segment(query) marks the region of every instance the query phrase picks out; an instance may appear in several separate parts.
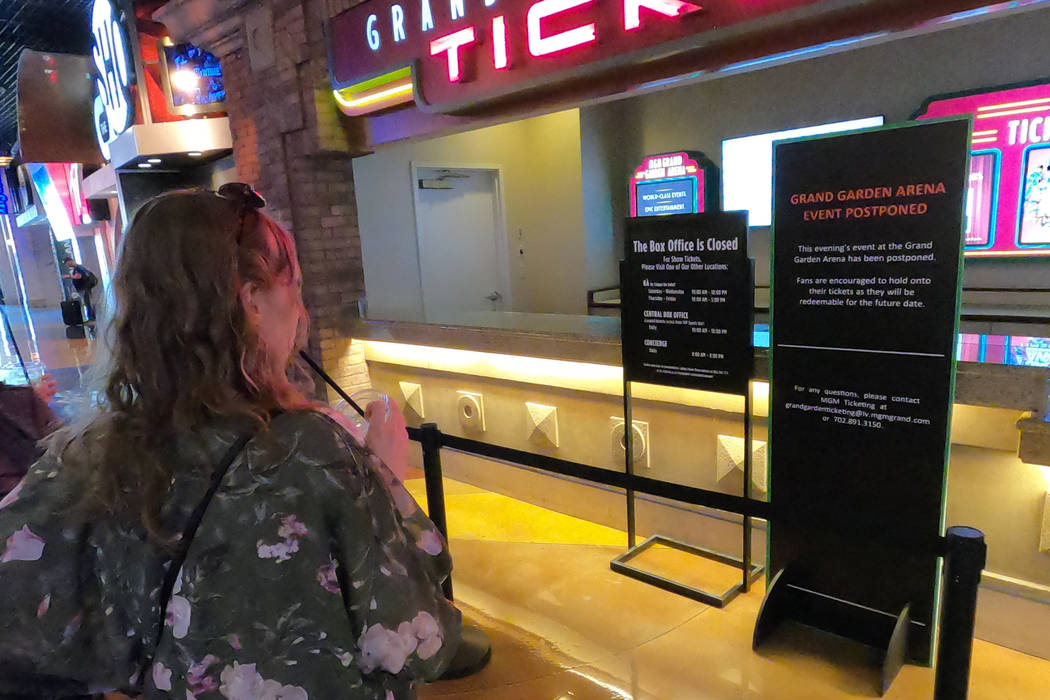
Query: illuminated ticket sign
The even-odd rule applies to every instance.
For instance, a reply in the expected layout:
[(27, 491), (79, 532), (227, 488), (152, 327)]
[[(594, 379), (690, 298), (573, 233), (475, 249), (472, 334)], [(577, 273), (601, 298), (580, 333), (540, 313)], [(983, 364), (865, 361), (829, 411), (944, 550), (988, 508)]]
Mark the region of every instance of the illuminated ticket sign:
[(331, 79), (339, 107), (348, 114), (365, 114), (414, 100), (421, 108), (438, 112), (460, 112), (477, 104), (612, 71), (682, 51), (681, 39), (703, 33), (726, 37), (775, 14), (811, 6), (828, 6), (825, 0), (369, 0), (332, 18), (328, 30)]
[(633, 174), (629, 187), (630, 216), (637, 217), (700, 213), (718, 209), (717, 170), (712, 162), (700, 153), (679, 152), (648, 156)]
[(918, 118), (925, 119), (961, 115), (974, 115), (974, 125), (968, 194), (966, 207), (965, 254), (972, 257), (1005, 257), (1050, 256), (1050, 83), (934, 99), (928, 102)]

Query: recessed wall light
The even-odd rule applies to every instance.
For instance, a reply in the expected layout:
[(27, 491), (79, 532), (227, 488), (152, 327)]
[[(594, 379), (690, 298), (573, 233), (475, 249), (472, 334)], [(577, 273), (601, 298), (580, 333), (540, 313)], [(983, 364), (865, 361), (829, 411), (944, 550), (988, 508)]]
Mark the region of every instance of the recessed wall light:
[(153, 166), (149, 163), (139, 163), (137, 167), (147, 169), (152, 167)]
[(162, 163), (162, 159), (158, 158), (150, 158), (149, 157), (148, 162), (152, 164), (158, 164)]
[(203, 153), (198, 151), (194, 151), (192, 152), (188, 152), (187, 155), (191, 157), (200, 157), (204, 154)]

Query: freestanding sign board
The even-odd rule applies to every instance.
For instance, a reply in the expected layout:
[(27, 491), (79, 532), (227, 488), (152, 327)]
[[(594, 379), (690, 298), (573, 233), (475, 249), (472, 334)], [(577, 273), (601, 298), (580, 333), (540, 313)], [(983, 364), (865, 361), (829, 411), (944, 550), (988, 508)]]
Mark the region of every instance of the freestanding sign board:
[[(766, 606), (789, 590), (786, 615), (892, 651), (922, 662), (930, 660), (938, 574), (937, 543), (942, 531), (950, 409), (952, 398), (970, 127), (969, 120), (954, 120), (778, 143), (775, 152), (770, 458), (772, 511), (770, 573), (784, 577), (770, 588)], [(766, 621), (760, 619), (755, 629), (758, 644)]]
[(626, 271), (622, 293), (623, 315), (623, 354), (626, 380), (745, 395), (751, 373), (751, 316), (753, 301), (747, 245), (747, 219), (743, 212), (713, 212), (704, 214), (628, 219)]
[[(621, 265), (622, 342), (624, 377), (625, 472), (633, 476), (633, 429), (632, 412), (631, 383), (639, 382), (742, 395), (744, 399), (744, 499), (751, 482), (751, 405), (749, 388), (752, 370), (753, 273), (747, 253), (747, 218), (745, 212), (708, 212), (700, 214), (631, 218), (626, 221), (626, 259)], [(635, 545), (634, 490), (626, 488), (629, 550), (611, 563), (612, 570), (717, 607), (723, 607), (760, 577), (763, 567), (751, 565), (751, 516), (743, 517), (741, 557), (723, 554), (660, 535), (651, 535), (642, 544)], [(630, 561), (653, 546), (664, 546), (741, 569), (741, 582), (722, 592), (712, 592), (674, 581), (633, 566)]]

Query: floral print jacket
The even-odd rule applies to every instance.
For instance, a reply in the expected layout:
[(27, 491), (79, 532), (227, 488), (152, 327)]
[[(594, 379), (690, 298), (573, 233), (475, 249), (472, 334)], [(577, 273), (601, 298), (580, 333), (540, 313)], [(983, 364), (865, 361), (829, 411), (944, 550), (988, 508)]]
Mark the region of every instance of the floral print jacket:
[[(84, 484), (57, 458), (45, 455), (0, 505), (0, 610), (0, 697), (59, 697), (111, 690), (177, 700), (290, 700), (323, 699), (400, 700), (415, 697), (415, 682), (439, 676), (459, 643), (460, 615), (439, 590), (452, 565), (443, 539), (394, 475), (327, 416), (314, 410), (280, 414), (241, 451), (207, 509), (191, 545), (163, 617), (158, 594), (170, 559), (153, 545), (137, 523), (86, 522), (74, 514)], [(207, 489), (211, 472), (234, 441), (253, 428), (242, 421), (228, 420), (175, 442), (171, 454), (181, 465), (162, 522), (180, 532)]]

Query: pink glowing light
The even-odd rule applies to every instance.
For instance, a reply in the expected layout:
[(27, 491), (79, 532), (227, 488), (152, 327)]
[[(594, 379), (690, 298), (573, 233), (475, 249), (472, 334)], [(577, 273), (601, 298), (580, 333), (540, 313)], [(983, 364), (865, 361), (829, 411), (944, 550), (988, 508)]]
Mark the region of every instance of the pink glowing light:
[(624, 0), (624, 26), (627, 31), (638, 30), (641, 26), (640, 11), (642, 7), (670, 18), (675, 18), (683, 15), (701, 10), (701, 6), (679, 0)]
[(476, 42), (475, 28), (471, 26), (431, 41), (430, 46), (430, 56), (436, 56), (442, 53), (447, 55), (448, 78), (450, 83), (461, 82), (462, 76), (460, 57), (460, 48)]
[(507, 44), (507, 34), (504, 15), (493, 18), (492, 23), (493, 51), (493, 65), (496, 70), (502, 70), (508, 68), (509, 64), (509, 58)]
[(591, 23), (546, 36), (542, 33), (542, 20), (591, 3), (593, 0), (541, 0), (529, 8), (527, 15), (527, 30), (529, 51), (532, 56), (539, 57), (556, 53), (596, 41), (596, 25)]

